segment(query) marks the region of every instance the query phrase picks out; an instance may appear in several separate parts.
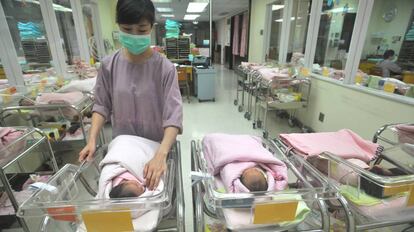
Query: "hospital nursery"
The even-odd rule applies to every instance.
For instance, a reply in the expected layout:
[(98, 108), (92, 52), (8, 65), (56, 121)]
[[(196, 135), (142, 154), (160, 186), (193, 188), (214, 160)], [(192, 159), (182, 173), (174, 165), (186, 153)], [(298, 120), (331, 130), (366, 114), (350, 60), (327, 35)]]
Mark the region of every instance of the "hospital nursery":
[(414, 232), (414, 0), (0, 0), (0, 232), (168, 232), (288, 231), (329, 232)]

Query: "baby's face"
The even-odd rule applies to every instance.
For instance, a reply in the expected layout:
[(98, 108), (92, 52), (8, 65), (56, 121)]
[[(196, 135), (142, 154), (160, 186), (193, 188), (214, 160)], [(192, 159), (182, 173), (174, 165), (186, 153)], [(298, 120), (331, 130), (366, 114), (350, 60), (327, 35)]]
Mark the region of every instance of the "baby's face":
[(143, 194), (145, 190), (144, 186), (135, 181), (131, 180), (127, 180), (121, 183), (125, 184), (124, 185), (125, 190), (127, 190), (136, 194), (137, 197)]

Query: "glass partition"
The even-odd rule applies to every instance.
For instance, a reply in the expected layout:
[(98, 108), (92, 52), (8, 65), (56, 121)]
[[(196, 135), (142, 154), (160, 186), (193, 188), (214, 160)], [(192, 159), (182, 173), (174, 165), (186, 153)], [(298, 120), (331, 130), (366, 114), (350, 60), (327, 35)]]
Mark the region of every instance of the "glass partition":
[(296, 57), (297, 56), (302, 56), (305, 52), (306, 42), (306, 38), (308, 31), (309, 18), (310, 14), (312, 0), (295, 0), (291, 2), (293, 5), (292, 20), (290, 26), (289, 42), (287, 58), (287, 62), (291, 62), (292, 57), (293, 53), (297, 53)]
[(31, 70), (43, 70), (51, 67), (52, 56), (51, 55), (48, 42), (43, 18), (41, 12), (39, 1), (8, 0), (1, 0), (1, 2), (6, 18), (18, 57), (18, 61), (22, 67), (23, 72), (31, 72)]
[(268, 26), (267, 31), (269, 32), (268, 35), (268, 41), (266, 55), (266, 60), (268, 60), (277, 61), (279, 58), (281, 34), (283, 21), (283, 12), (285, 7), (284, 2), (283, 0), (279, 0), (267, 6), (267, 10), (269, 17)]
[(414, 2), (409, 0), (397, 0), (393, 1), (375, 0), (374, 3), (359, 67), (360, 71), (355, 78), (355, 83), (364, 86), (374, 89), (382, 90), (386, 92), (414, 97), (413, 84), (414, 86)]
[(66, 60), (66, 63), (70, 65), (74, 63), (72, 62), (80, 59), (80, 54), (78, 42), (76, 35), (75, 26), (73, 18), (72, 9), (69, 0), (53, 0), (53, 5), (56, 16), (57, 21), (60, 34), (63, 44), (64, 51)]
[(346, 0), (340, 1), (324, 0), (323, 3), (315, 56), (313, 68), (313, 72), (342, 81), (344, 78), (344, 71), (350, 46), (359, 1), (357, 0)]

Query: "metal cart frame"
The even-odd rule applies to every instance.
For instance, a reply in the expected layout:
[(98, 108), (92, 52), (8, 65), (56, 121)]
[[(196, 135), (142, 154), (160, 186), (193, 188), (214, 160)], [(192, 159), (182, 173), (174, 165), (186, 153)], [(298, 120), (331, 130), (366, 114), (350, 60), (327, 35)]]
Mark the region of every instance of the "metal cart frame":
[[(339, 199), (339, 202), (346, 215), (346, 219), (347, 231), (364, 231), (374, 229), (405, 224), (410, 223), (414, 220), (414, 216), (412, 219), (408, 219), (388, 221), (379, 221), (360, 224), (357, 223), (355, 218), (358, 213), (356, 213), (352, 210), (349, 202), (342, 195)], [(376, 179), (376, 175), (371, 174), (367, 171), (332, 154), (325, 153), (324, 155), (328, 156), (332, 160), (345, 164), (364, 176), (369, 177)], [(298, 157), (304, 161), (304, 158), (286, 145), (280, 140), (275, 140), (274, 143), (282, 149), (287, 157)], [(321, 177), (330, 180), (315, 167), (311, 166), (315, 172), (318, 172)], [(405, 178), (401, 178), (398, 183), (403, 183), (409, 181)], [(340, 209), (334, 206), (330, 204), (330, 209)], [(334, 182), (330, 181), (331, 182), (335, 185)], [(413, 180), (409, 180), (412, 182)], [(335, 187), (338, 188), (338, 186)]]
[[(172, 148), (169, 154), (167, 161), (174, 170), (172, 175), (167, 175), (168, 181), (172, 181), (174, 183), (166, 186), (167, 193), (171, 193), (168, 198), (165, 212), (161, 212), (162, 221), (158, 225), (157, 231), (185, 231), (185, 208), (183, 194), (182, 169), (181, 162), (181, 152), (180, 143), (178, 141)], [(81, 164), (73, 177), (73, 180), (79, 180), (83, 186), (92, 197), (96, 196), (96, 192), (89, 184), (83, 176), (82, 171), (89, 166), (93, 165), (99, 170), (98, 164), (95, 161), (91, 162), (87, 162), (85, 161)], [(111, 202), (115, 202), (121, 205), (128, 204), (145, 207), (146, 200), (137, 201), (133, 199), (120, 199), (119, 201), (98, 199), (92, 201), (103, 201), (99, 204), (105, 205)], [(26, 217), (32, 217), (35, 211), (32, 211), (34, 205), (28, 206), (23, 205), (18, 212), (18, 216), (23, 218)], [(48, 232), (48, 225), (52, 217), (48, 214), (42, 216), (40, 232)], [(107, 146), (106, 145), (102, 147), (98, 147), (94, 158), (102, 156), (106, 153)], [(169, 192), (168, 188), (173, 188), (173, 190)], [(24, 204), (31, 204), (26, 201)], [(165, 221), (165, 226), (161, 225)], [(174, 226), (170, 226), (173, 222)], [(47, 207), (42, 204), (42, 207)]]
[[(263, 137), (268, 139), (269, 133), (267, 129), (268, 112), (274, 110), (284, 110), (289, 111), (289, 118), (288, 122), (290, 126), (294, 126), (293, 120), (295, 116), (297, 110), (302, 108), (306, 108), (309, 103), (311, 88), (311, 82), (309, 78), (293, 78), (291, 79), (276, 79), (270, 82), (261, 82), (261, 88), (265, 89), (264, 94), (257, 94), (254, 117), (253, 128), (261, 128), (262, 124), (260, 109), (264, 109), (263, 122)], [(277, 81), (290, 81), (292, 84), (288, 86), (293, 86), (297, 88), (299, 92), (303, 94), (300, 101), (296, 102), (281, 102), (273, 98), (275, 98), (273, 91), (279, 88)], [(268, 100), (269, 97), (275, 100)]]
[[(17, 163), (17, 165), (22, 172), (24, 172), (24, 168), (19, 162), (19, 160), (31, 154), (29, 153), (43, 144), (45, 144), (46, 151), (44, 151), (48, 154), (54, 174), (58, 171), (58, 167), (54, 156), (53, 151), (49, 142), (46, 135), (40, 130), (36, 128), (16, 127), (18, 129), (26, 130), (23, 135), (14, 141), (5, 148), (11, 147), (28, 138), (36, 134), (42, 138), (37, 140), (21, 152), (16, 154), (12, 154), (4, 161), (0, 161), (0, 180), (3, 186), (2, 187), (9, 198), (15, 211), (18, 212), (20, 206), (14, 196), (12, 188), (6, 176), (6, 169), (12, 165), (12, 164)], [(28, 232), (30, 231), (24, 219), (17, 217), (17, 219), (23, 230)], [(0, 154), (2, 154), (2, 150), (0, 150)], [(43, 152), (41, 153), (45, 156)]]
[[(216, 213), (210, 210), (203, 198), (203, 192), (209, 191), (204, 179), (212, 178), (204, 173), (204, 177), (198, 177), (193, 183), (192, 191), (193, 191), (194, 212), (195, 216), (194, 221), (194, 231), (203, 232), (205, 228), (204, 225), (204, 213), (213, 218), (217, 218)], [(339, 197), (335, 193), (332, 197), (332, 192), (319, 195), (316, 189), (305, 179), (301, 173), (287, 158), (283, 160), (286, 164), (300, 180), (302, 180), (306, 188), (315, 190), (315, 201), (320, 209), (321, 217), (321, 228), (316, 230), (310, 230), (313, 231), (324, 231), (328, 232), (330, 229), (330, 223), (329, 214), (326, 206), (325, 199), (335, 198)], [(201, 151), (200, 146), (193, 140), (191, 143), (192, 170), (203, 173)], [(236, 202), (234, 199), (226, 199), (221, 197), (220, 201), (227, 201), (235, 205), (240, 204), (245, 207), (246, 202), (242, 199), (248, 200), (252, 198), (252, 196), (245, 196), (244, 198), (239, 195)], [(271, 151), (282, 154), (278, 147), (273, 145), (270, 141), (267, 140), (262, 143)], [(320, 173), (315, 173), (315, 178), (328, 186), (330, 184), (318, 175)], [(304, 166), (308, 167), (309, 165), (305, 161), (297, 160)], [(281, 230), (290, 229), (288, 228), (281, 228)], [(270, 231), (274, 231), (273, 227)], [(257, 229), (261, 231), (265, 229)]]

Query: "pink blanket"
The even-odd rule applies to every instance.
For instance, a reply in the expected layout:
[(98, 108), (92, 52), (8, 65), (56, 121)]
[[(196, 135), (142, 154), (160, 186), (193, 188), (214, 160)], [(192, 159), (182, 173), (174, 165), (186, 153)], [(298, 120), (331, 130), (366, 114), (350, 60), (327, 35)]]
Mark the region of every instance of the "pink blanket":
[(403, 124), (396, 126), (398, 137), (400, 143), (407, 143), (414, 144), (414, 125), (408, 125)]
[(309, 133), (303, 134), (299, 133), (287, 134), (280, 134), (280, 138), (287, 144), (303, 155), (308, 156), (316, 156), (324, 152), (329, 152), (342, 158), (347, 159), (358, 159), (365, 162), (369, 162), (376, 158), (383, 148), (379, 145), (363, 139), (352, 131), (347, 129), (343, 129), (337, 132)]
[(204, 156), (207, 162), (210, 174), (216, 175), (220, 174), (222, 181), (223, 181), (228, 192), (250, 192), (241, 182), (239, 179), (245, 169), (256, 166), (260, 166), (265, 170), (268, 177), (268, 191), (283, 190), (287, 185), (287, 168), (285, 164), (276, 158), (267, 150), (262, 146), (260, 138), (254, 136), (244, 135), (232, 135), (215, 133), (215, 134), (206, 135), (203, 140), (203, 148)]
[(17, 144), (13, 145), (13, 147), (9, 147), (8, 149), (3, 149), (5, 148), (14, 141), (23, 135), (24, 133), (23, 131), (17, 130), (13, 128), (7, 127), (0, 127), (0, 160), (10, 155), (10, 154), (17, 153), (20, 151), (24, 149), (25, 141), (22, 141)]
[(61, 93), (43, 93), (39, 96), (37, 97), (36, 102), (39, 104), (59, 104), (61, 103), (74, 104), (78, 103), (84, 96), (82, 92), (76, 91), (77, 92)]
[(258, 70), (258, 71), (264, 79), (268, 81), (272, 81), (276, 78), (281, 79), (285, 79), (289, 78), (289, 76), (287, 70), (275, 68), (265, 68)]

